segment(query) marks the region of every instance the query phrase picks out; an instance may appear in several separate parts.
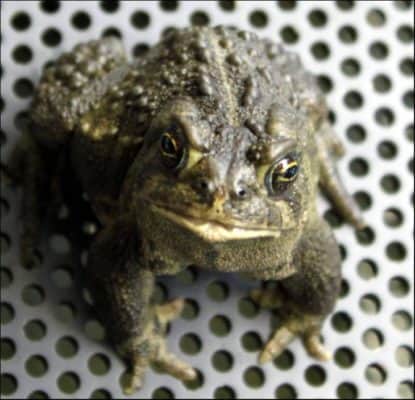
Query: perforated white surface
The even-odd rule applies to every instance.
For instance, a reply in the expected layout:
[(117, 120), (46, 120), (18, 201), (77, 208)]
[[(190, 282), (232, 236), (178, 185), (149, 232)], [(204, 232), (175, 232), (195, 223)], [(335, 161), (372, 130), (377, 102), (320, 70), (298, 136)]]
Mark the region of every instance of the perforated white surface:
[[(79, 42), (111, 33), (121, 35), (128, 53), (138, 55), (159, 39), (160, 32), (171, 26), (185, 26), (191, 23), (228, 24), (255, 31), (262, 36), (285, 42), (289, 48), (299, 53), (305, 65), (320, 76), (320, 83), (327, 94), (334, 125), (346, 144), (347, 154), (339, 165), (341, 175), (363, 209), (370, 228), (359, 234), (340, 222), (322, 200), (321, 209), (333, 227), (344, 254), (343, 273), (343, 294), (332, 317), (328, 319), (323, 331), (326, 345), (334, 351), (334, 361), (322, 363), (309, 359), (298, 340), (273, 363), (260, 367), (255, 364), (258, 350), (270, 333), (270, 312), (258, 310), (245, 296), (257, 283), (237, 276), (189, 270), (177, 277), (162, 280), (159, 286), (160, 296), (189, 298), (184, 316), (173, 323), (168, 338), (170, 348), (200, 370), (200, 381), (191, 388), (158, 371), (149, 371), (138, 397), (174, 398), (374, 398), (413, 397), (413, 109), (413, 3), (404, 1), (279, 2), (273, 1), (243, 2), (222, 1), (114, 2), (70, 2), (2, 1), (1, 6), (1, 162), (13, 146), (33, 89), (40, 76), (42, 66)], [(62, 234), (51, 234), (42, 247), (43, 262), (30, 272), (19, 265), (17, 251), (18, 195), (3, 186), (1, 196), (1, 396), (23, 398), (63, 397), (94, 398), (123, 397), (119, 381), (125, 367), (105, 341), (82, 288), (76, 251)]]

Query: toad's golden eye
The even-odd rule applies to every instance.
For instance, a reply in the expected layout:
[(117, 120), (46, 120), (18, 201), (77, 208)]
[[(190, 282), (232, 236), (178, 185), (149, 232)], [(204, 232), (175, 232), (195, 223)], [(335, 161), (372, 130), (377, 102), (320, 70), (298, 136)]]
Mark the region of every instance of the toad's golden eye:
[(160, 141), (160, 149), (163, 161), (166, 167), (173, 169), (177, 169), (183, 166), (186, 156), (186, 151), (185, 142), (182, 135), (178, 134), (180, 133), (173, 129), (162, 133)]
[(276, 194), (284, 190), (290, 182), (293, 182), (296, 178), (298, 174), (299, 170), (299, 165), (297, 157), (293, 155), (289, 155), (279, 160), (271, 166), (265, 178), (265, 183), (270, 194)]

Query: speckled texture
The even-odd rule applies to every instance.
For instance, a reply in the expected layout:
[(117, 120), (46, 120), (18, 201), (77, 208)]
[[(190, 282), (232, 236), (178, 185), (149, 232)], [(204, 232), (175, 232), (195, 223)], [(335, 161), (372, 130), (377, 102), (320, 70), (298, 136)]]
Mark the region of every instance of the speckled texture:
[[(194, 380), (196, 371), (166, 351), (159, 326), (164, 312), (154, 313), (151, 300), (155, 276), (176, 273), (191, 265), (223, 271), (247, 272), (257, 279), (280, 281), (279, 291), (284, 299), (280, 305), (284, 319), (259, 356), (261, 364), (278, 356), (296, 335), (302, 336), (309, 354), (324, 361), (330, 357), (319, 338), (322, 321), (331, 312), (340, 289), (340, 254), (329, 227), (317, 214), (316, 199), (318, 182), (344, 217), (360, 228), (364, 226), (352, 199), (348, 196), (333, 166), (341, 145), (329, 125), (324, 99), (312, 76), (305, 71), (296, 55), (285, 51), (282, 47), (248, 32), (220, 27), (172, 30), (143, 57), (127, 65), (120, 41), (110, 38), (79, 45), (46, 68), (33, 100), (28, 127), (14, 151), (6, 169), (10, 178), (23, 186), (23, 230), (21, 244), (22, 264), (32, 265), (36, 241), (49, 196), (59, 205), (71, 182), (64, 180), (65, 190), (57, 183), (68, 169), (73, 171), (103, 228), (91, 247), (86, 276), (97, 310), (115, 346), (132, 367), (132, 378), (125, 390), (130, 393), (141, 387), (143, 375), (149, 362), (154, 360), (179, 379)], [(256, 293), (254, 299), (262, 305), (262, 293)]]

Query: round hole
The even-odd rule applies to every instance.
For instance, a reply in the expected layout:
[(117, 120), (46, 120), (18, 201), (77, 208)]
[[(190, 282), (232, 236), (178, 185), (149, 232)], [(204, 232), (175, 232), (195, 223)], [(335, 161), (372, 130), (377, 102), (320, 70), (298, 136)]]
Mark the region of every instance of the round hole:
[(398, 395), (401, 397), (399, 398), (409, 399), (413, 399), (414, 397), (414, 386), (412, 381), (402, 381), (404, 382), (400, 382), (398, 386)]
[(234, 391), (231, 387), (227, 386), (222, 386), (215, 389), (214, 396), (215, 399), (235, 399), (236, 397), (236, 395)]
[(374, 261), (367, 259), (363, 259), (365, 260), (360, 261), (358, 265), (358, 270), (360, 277), (366, 280), (372, 279), (377, 276), (378, 272), (378, 270), (377, 266)]
[(260, 10), (256, 10), (251, 13), (249, 17), (250, 22), (254, 27), (259, 28), (263, 28), (267, 25), (268, 21), (268, 18), (266, 13)]
[(308, 367), (305, 372), (305, 378), (308, 383), (313, 386), (319, 386), (323, 385), (326, 380), (326, 373), (325, 371), (322, 367), (315, 365)]
[(12, 54), (13, 59), (18, 63), (23, 64), (30, 62), (33, 56), (33, 54), (31, 48), (26, 45), (20, 45), (16, 47), (15, 47)]
[(70, 243), (66, 237), (62, 235), (55, 234), (50, 237), (50, 241), (49, 241), (51, 249), (57, 254), (68, 254), (71, 248)]
[(351, 349), (346, 347), (341, 347), (336, 350), (334, 357), (336, 364), (342, 368), (349, 368), (353, 366), (355, 362), (355, 355)]
[(398, 192), (400, 188), (400, 182), (398, 178), (394, 175), (393, 174), (389, 174), (382, 177), (380, 183), (383, 190), (387, 193), (392, 194)]
[(67, 289), (71, 287), (73, 283), (73, 278), (72, 271), (67, 267), (62, 267), (64, 268), (59, 268), (55, 269), (52, 273), (52, 280), (55, 285), (59, 288), (63, 289)]
[(84, 30), (88, 29), (91, 23), (91, 19), (89, 15), (86, 12), (80, 11), (74, 14), (71, 19), (71, 22), (74, 27), (80, 30)]
[(204, 383), (204, 377), (200, 370), (196, 369), (195, 368), (196, 374), (196, 378), (191, 381), (186, 381), (182, 382), (186, 387), (187, 388), (191, 390), (196, 390), (202, 387)]
[(107, 374), (110, 368), (110, 361), (108, 357), (106, 355), (102, 354), (95, 354), (89, 358), (88, 363), (88, 367), (91, 372), (95, 375), (103, 375)]
[(338, 8), (344, 11), (346, 11), (350, 10), (354, 7), (355, 3), (355, 1), (353, 0), (336, 0), (336, 4)]
[(140, 57), (144, 55), (148, 52), (150, 48), (148, 44), (144, 43), (139, 43), (135, 45), (133, 49), (133, 56), (136, 57)]
[(150, 16), (145, 12), (141, 11), (138, 11), (134, 12), (131, 18), (131, 22), (134, 27), (138, 29), (144, 29), (148, 27), (150, 23)]
[(392, 316), (392, 322), (396, 329), (397, 329), (401, 331), (407, 331), (411, 329), (413, 325), (413, 321), (412, 317), (408, 312), (401, 310), (395, 312)]
[(66, 324), (71, 323), (74, 319), (76, 315), (76, 309), (74, 305), (70, 303), (65, 302), (61, 302), (56, 308), (54, 313), (56, 318), (61, 322)]
[(405, 128), (405, 135), (409, 141), (410, 140), (412, 143), (414, 140), (414, 127), (412, 123)]
[(294, 27), (290, 26), (284, 26), (280, 31), (280, 35), (283, 42), (287, 44), (292, 44), (298, 42), (299, 38), (299, 35), (297, 31)]
[(388, 160), (395, 158), (397, 154), (397, 148), (395, 144), (393, 142), (385, 140), (380, 143), (379, 144), (377, 149), (380, 156), (385, 159)]
[(61, 357), (65, 358), (69, 358), (74, 356), (77, 354), (79, 347), (77, 342), (74, 338), (67, 336), (59, 339), (56, 344), (56, 351)]
[(45, 375), (48, 369), (48, 365), (46, 359), (43, 357), (39, 355), (34, 355), (27, 359), (25, 365), (26, 372), (31, 376), (36, 378)]
[(359, 243), (363, 245), (368, 245), (373, 243), (375, 239), (375, 235), (373, 230), (369, 227), (364, 228), (354, 232)]
[(413, 43), (414, 37), (414, 32), (412, 27), (408, 25), (403, 25), (399, 27), (397, 31), (397, 35), (400, 41), (404, 43)]
[(239, 311), (244, 317), (249, 318), (253, 318), (258, 315), (259, 311), (259, 308), (257, 304), (251, 299), (246, 297), (247, 298), (243, 298), (239, 301), (238, 306)]
[(370, 25), (374, 27), (378, 27), (384, 25), (384, 24), (386, 20), (385, 14), (379, 9), (372, 9), (368, 12), (367, 16), (367, 20)]
[(199, 306), (197, 302), (191, 299), (186, 299), (184, 307), (181, 315), (184, 319), (189, 320), (196, 319), (199, 313)]
[(225, 301), (228, 298), (229, 294), (229, 288), (226, 283), (218, 281), (209, 284), (207, 288), (207, 293), (210, 299), (219, 302)]
[(396, 361), (401, 367), (408, 368), (414, 365), (414, 357), (413, 350), (408, 346), (400, 346), (396, 349), (395, 356)]
[(14, 14), (11, 20), (11, 23), (14, 29), (21, 31), (25, 30), (30, 27), (31, 21), (30, 17), (27, 13), (23, 12), (19, 12), (15, 14)]
[(317, 77), (317, 82), (320, 88), (324, 93), (328, 93), (332, 90), (333, 86), (332, 80), (328, 76), (324, 75), (320, 75), (318, 76)]
[(179, 1), (175, 0), (161, 0), (159, 3), (161, 8), (165, 11), (170, 12), (177, 10), (179, 6)]
[(346, 106), (351, 109), (354, 110), (362, 107), (363, 103), (363, 98), (361, 94), (359, 92), (355, 91), (351, 91), (345, 94), (344, 99), (343, 99)]
[(356, 29), (352, 26), (348, 25), (341, 27), (338, 33), (339, 38), (342, 42), (347, 44), (354, 43), (357, 39), (357, 33)]
[(205, 12), (201, 11), (195, 11), (191, 16), (191, 24), (194, 26), (204, 26), (208, 25), (210, 21), (209, 18), (209, 17)]
[(391, 126), (394, 122), (395, 117), (394, 116), (393, 111), (388, 108), (384, 107), (377, 110), (376, 110), (375, 114), (375, 118), (376, 122), (382, 126)]
[(226, 372), (230, 370), (232, 368), (233, 364), (233, 359), (232, 355), (228, 352), (224, 350), (222, 350), (214, 353), (212, 357), (212, 363), (215, 369), (221, 372)]
[(273, 362), (276, 367), (282, 370), (287, 370), (293, 367), (295, 359), (293, 353), (289, 350), (285, 350), (276, 358), (275, 358)]
[(341, 64), (341, 69), (343, 73), (347, 76), (352, 77), (357, 76), (360, 72), (360, 66), (359, 61), (353, 58), (346, 58)]
[(0, 285), (1, 289), (4, 289), (9, 288), (13, 281), (13, 276), (11, 272), (7, 269), (3, 267), (1, 267), (0, 270)]
[(278, 0), (278, 6), (283, 10), (288, 11), (293, 10), (295, 9), (297, 5), (297, 1), (295, 0)]
[(381, 306), (380, 300), (379, 299), (376, 295), (372, 294), (368, 294), (363, 296), (362, 297), (359, 303), (360, 307), (365, 313), (370, 314), (375, 314), (379, 313)]
[(43, 41), (45, 45), (52, 47), (56, 46), (60, 43), (62, 39), (62, 35), (61, 34), (57, 29), (53, 28), (48, 28), (43, 32), (42, 37), (42, 41)]
[(234, 0), (219, 0), (218, 2), (219, 6), (222, 10), (230, 12), (231, 11), (235, 10), (236, 6), (236, 1)]
[(278, 386), (275, 394), (276, 398), (281, 399), (296, 399), (297, 397), (297, 393), (295, 389), (292, 385), (288, 384), (283, 384), (279, 386)]
[(414, 73), (414, 63), (413, 59), (409, 58), (405, 58), (400, 62), (399, 67), (402, 73), (407, 76), (412, 76)]
[(15, 377), (13, 375), (5, 373), (0, 374), (0, 393), (3, 395), (9, 396), (13, 394), (17, 389), (17, 381)]
[(45, 392), (41, 391), (37, 391), (39, 390), (33, 392), (27, 397), (30, 399), (38, 400), (45, 399), (49, 399), (49, 395)]
[(337, 387), (337, 394), (338, 398), (343, 399), (354, 399), (358, 398), (358, 392), (356, 387), (353, 383), (344, 382)]
[(17, 96), (21, 98), (25, 98), (29, 97), (33, 94), (34, 88), (33, 84), (29, 79), (25, 78), (21, 78), (17, 80), (16, 80), (13, 87), (14, 92)]
[(385, 43), (381, 42), (375, 42), (371, 44), (369, 48), (369, 52), (373, 58), (377, 60), (381, 60), (385, 59), (388, 55), (388, 49)]
[(47, 13), (54, 13), (58, 11), (60, 7), (60, 1), (56, 0), (41, 0), (40, 4), (41, 10)]
[(406, 107), (410, 109), (413, 109), (414, 107), (414, 91), (412, 90), (408, 90), (410, 91), (405, 92), (403, 96), (403, 102)]
[(385, 93), (391, 90), (391, 81), (389, 77), (383, 74), (379, 74), (374, 77), (373, 81), (373, 85), (375, 90), (380, 93)]
[(209, 325), (211, 332), (218, 336), (225, 336), (229, 334), (231, 330), (231, 323), (229, 319), (226, 316), (222, 315), (216, 315), (210, 320)]
[(1, 360), (7, 360), (12, 359), (16, 352), (16, 347), (12, 339), (6, 338), (1, 338), (0, 341), (0, 356)]
[(58, 377), (57, 383), (60, 390), (64, 393), (68, 394), (72, 394), (78, 390), (80, 386), (80, 380), (78, 376), (73, 372), (65, 372)]
[(161, 282), (157, 282), (154, 288), (153, 295), (152, 294), (154, 303), (158, 304), (162, 304), (166, 302), (167, 301), (168, 293), (167, 289)]
[(392, 294), (396, 297), (405, 297), (409, 292), (410, 287), (408, 282), (405, 278), (401, 277), (395, 277), (389, 280), (389, 289)]
[(331, 322), (335, 330), (342, 333), (346, 332), (350, 330), (352, 326), (352, 321), (350, 317), (346, 313), (342, 312), (338, 312), (333, 315)]
[(95, 320), (91, 320), (86, 322), (85, 327), (85, 332), (88, 337), (89, 338), (95, 341), (100, 341), (104, 340), (105, 336), (106, 336), (104, 327), (103, 326), (99, 321)]
[(190, 267), (175, 275), (175, 279), (177, 279), (178, 280), (180, 284), (184, 284), (189, 285), (195, 282), (197, 278), (197, 273), (194, 268)]
[(263, 345), (261, 337), (255, 332), (251, 331), (252, 332), (247, 332), (242, 336), (241, 341), (243, 347), (246, 351), (251, 352), (257, 351), (261, 349)]
[(118, 29), (114, 27), (107, 27), (102, 33), (102, 37), (111, 37), (122, 38), (122, 34), (119, 29)]
[(383, 367), (378, 364), (371, 364), (366, 368), (365, 372), (365, 376), (368, 381), (374, 385), (379, 385), (383, 384), (386, 380), (386, 373)]
[(182, 351), (183, 352), (187, 354), (192, 355), (196, 354), (200, 352), (202, 347), (202, 343), (198, 336), (194, 334), (190, 333), (183, 335), (180, 340), (180, 347)]
[(398, 242), (390, 242), (386, 247), (386, 254), (391, 260), (396, 261), (401, 261), (405, 259), (406, 255), (406, 249), (402, 243)]
[(327, 24), (327, 17), (324, 11), (323, 11), (319, 9), (316, 9), (311, 11), (308, 15), (308, 19), (312, 26), (317, 27), (321, 27)]
[(36, 306), (42, 304), (44, 300), (45, 296), (44, 291), (40, 286), (32, 284), (25, 287), (22, 292), (22, 298), (25, 303), (30, 306)]
[(311, 50), (312, 53), (315, 59), (319, 60), (323, 60), (328, 58), (330, 54), (330, 52), (329, 48), (327, 44), (323, 42), (317, 42), (312, 45)]
[(265, 381), (265, 377), (263, 371), (258, 367), (249, 367), (249, 368), (245, 370), (243, 377), (245, 382), (249, 387), (256, 388), (262, 387)]
[(120, 3), (119, 0), (101, 0), (100, 2), (100, 6), (103, 11), (110, 13), (116, 12), (119, 8)]
[(36, 320), (32, 320), (25, 324), (24, 329), (25, 334), (27, 338), (33, 341), (38, 341), (44, 338), (46, 334), (46, 326), (42, 321), (35, 319)]
[(347, 136), (350, 141), (355, 143), (359, 143), (363, 142), (366, 138), (366, 132), (364, 128), (360, 125), (356, 124), (354, 124), (348, 127), (346, 132)]
[(91, 393), (90, 398), (93, 399), (112, 399), (111, 393), (104, 389), (98, 389)]
[(376, 349), (382, 346), (384, 342), (384, 339), (382, 334), (379, 330), (372, 328), (367, 330), (366, 330), (363, 335), (363, 341), (366, 347), (372, 350)]
[(156, 389), (155, 389), (152, 394), (152, 399), (174, 399), (174, 397), (173, 392), (169, 389), (165, 387), (160, 387)]
[(353, 159), (352, 159), (349, 165), (349, 167), (353, 175), (359, 177), (367, 175), (367, 174), (369, 170), (369, 166), (366, 160), (362, 158), (358, 157)]

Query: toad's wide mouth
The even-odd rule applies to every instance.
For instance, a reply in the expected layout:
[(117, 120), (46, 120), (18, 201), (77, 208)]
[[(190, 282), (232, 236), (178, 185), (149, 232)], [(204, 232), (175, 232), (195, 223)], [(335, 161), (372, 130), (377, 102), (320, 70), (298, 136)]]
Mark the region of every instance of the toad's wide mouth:
[(280, 233), (278, 230), (255, 226), (244, 226), (240, 225), (223, 223), (219, 221), (208, 219), (208, 220), (188, 215), (160, 206), (152, 205), (153, 210), (167, 219), (187, 229), (203, 239), (210, 242), (221, 242), (233, 240), (237, 240), (252, 239), (262, 237), (279, 237)]

